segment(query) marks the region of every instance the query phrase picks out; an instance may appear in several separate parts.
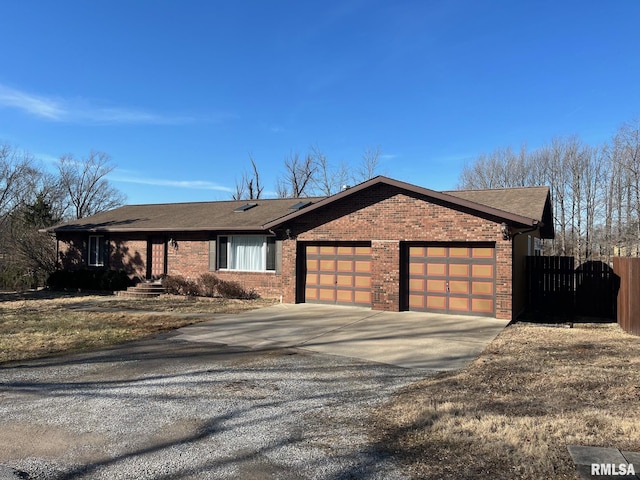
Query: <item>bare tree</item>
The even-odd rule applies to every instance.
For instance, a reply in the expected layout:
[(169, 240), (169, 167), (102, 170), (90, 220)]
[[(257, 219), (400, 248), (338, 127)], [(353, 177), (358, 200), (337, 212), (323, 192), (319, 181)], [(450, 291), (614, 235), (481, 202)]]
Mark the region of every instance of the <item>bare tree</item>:
[(278, 197), (283, 198), (292, 198), (307, 197), (312, 195), (315, 176), (318, 169), (313, 155), (309, 154), (302, 160), (298, 153), (291, 153), (285, 160), (285, 171), (283, 175), (277, 179), (276, 189)]
[(636, 119), (622, 125), (618, 130), (613, 139), (615, 152), (614, 161), (619, 167), (623, 177), (622, 193), (624, 204), (625, 226), (621, 228), (622, 235), (625, 239), (627, 256), (633, 251), (636, 256), (640, 256), (640, 120)]
[(249, 154), (250, 161), (252, 166), (252, 173), (250, 177), (245, 170), (244, 174), (240, 182), (236, 181), (236, 191), (232, 197), (235, 200), (240, 200), (247, 199), (251, 200), (260, 198), (264, 189), (260, 182), (260, 178), (258, 169), (256, 163), (252, 154)]
[(60, 157), (58, 168), (61, 185), (68, 197), (69, 207), (72, 212), (73, 217), (79, 219), (123, 205), (126, 198), (124, 194), (111, 186), (106, 177), (115, 167), (111, 165), (110, 158), (105, 152), (91, 151), (88, 157), (77, 161), (71, 154)]
[(342, 163), (336, 166), (330, 164), (325, 155), (321, 152), (319, 148), (315, 146), (311, 148), (311, 154), (314, 159), (315, 164), (317, 168), (316, 174), (314, 177), (314, 190), (322, 195), (329, 196), (339, 192), (349, 181), (349, 170), (346, 164)]
[(0, 145), (0, 216), (5, 216), (33, 196), (40, 173), (35, 166), (32, 156), (26, 152), (22, 152), (9, 145)]
[(364, 150), (360, 163), (355, 167), (352, 176), (353, 183), (360, 183), (371, 179), (378, 175), (378, 171), (380, 166), (380, 159), (382, 152), (380, 146), (368, 147)]

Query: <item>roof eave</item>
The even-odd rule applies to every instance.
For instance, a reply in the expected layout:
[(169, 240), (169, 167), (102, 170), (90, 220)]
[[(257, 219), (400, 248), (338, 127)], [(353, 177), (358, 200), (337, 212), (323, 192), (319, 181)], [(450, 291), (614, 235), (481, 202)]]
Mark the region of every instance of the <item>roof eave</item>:
[(211, 227), (164, 228), (102, 228), (98, 227), (92, 228), (64, 228), (49, 230), (48, 231), (58, 234), (59, 233), (150, 233), (173, 232), (201, 232), (224, 231), (263, 231), (267, 230), (263, 226), (257, 225), (255, 226), (245, 226), (241, 227), (235, 226)]

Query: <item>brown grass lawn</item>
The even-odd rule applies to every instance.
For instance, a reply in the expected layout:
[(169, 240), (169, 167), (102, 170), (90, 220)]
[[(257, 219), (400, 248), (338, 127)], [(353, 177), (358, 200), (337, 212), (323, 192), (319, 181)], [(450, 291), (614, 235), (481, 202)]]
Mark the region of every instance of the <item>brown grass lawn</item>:
[(520, 323), (508, 327), (494, 340), (477, 360), (464, 370), (440, 374), (410, 386), (376, 412), (376, 440), (399, 458), (414, 478), (435, 479), (557, 479), (576, 478), (575, 468), (565, 446), (572, 444), (611, 447), (640, 452), (640, 338), (625, 333), (615, 324), (576, 324), (574, 328), (546, 327)]
[(23, 294), (9, 293), (0, 293), (0, 362), (42, 357), (64, 352), (73, 352), (99, 348), (125, 341), (135, 340), (212, 318), (188, 315), (206, 313), (211, 314), (234, 313), (273, 304), (273, 299), (245, 300), (209, 299), (203, 300), (166, 296), (153, 299), (128, 299), (114, 296), (80, 295), (41, 291)]

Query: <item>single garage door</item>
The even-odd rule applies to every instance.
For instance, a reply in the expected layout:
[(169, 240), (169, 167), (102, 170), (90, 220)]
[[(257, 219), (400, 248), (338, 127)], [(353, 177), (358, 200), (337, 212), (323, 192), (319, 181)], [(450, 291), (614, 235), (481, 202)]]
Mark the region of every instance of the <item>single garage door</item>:
[(305, 246), (306, 262), (305, 285), (305, 302), (312, 303), (322, 303), (367, 306), (371, 306), (371, 276), (372, 266), (370, 245), (361, 245), (337, 243), (329, 245), (309, 245)]
[(484, 316), (495, 316), (495, 249), (493, 245), (479, 244), (457, 244), (441, 245), (410, 246), (408, 258), (409, 264), (409, 310)]

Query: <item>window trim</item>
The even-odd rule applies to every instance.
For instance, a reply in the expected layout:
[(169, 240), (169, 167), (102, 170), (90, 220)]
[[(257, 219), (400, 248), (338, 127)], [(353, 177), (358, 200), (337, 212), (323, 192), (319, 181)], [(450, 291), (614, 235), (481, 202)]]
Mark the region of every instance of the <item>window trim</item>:
[[(87, 265), (91, 267), (105, 267), (105, 239), (104, 235), (89, 235), (87, 251)], [(95, 256), (95, 261), (96, 262), (92, 263), (92, 254), (96, 255)], [(95, 242), (94, 249), (92, 249), (92, 242), (93, 238)]]
[[(231, 234), (227, 235), (218, 235), (216, 239), (216, 266), (219, 271), (239, 272), (262, 273), (275, 273), (277, 269), (277, 256), (275, 244), (277, 239), (274, 235), (254, 234), (242, 234), (240, 235)], [(252, 270), (228, 268), (229, 266), (221, 267), (222, 257), (227, 265), (229, 264), (230, 252), (233, 242), (233, 237), (248, 237), (246, 236), (257, 237), (262, 237), (263, 241), (261, 249), (262, 253), (262, 261), (264, 268), (260, 270)], [(268, 245), (269, 239), (273, 239), (274, 246), (272, 249), (274, 259), (270, 262), (267, 256), (269, 251)], [(272, 269), (266, 269), (270, 263), (275, 267)]]

